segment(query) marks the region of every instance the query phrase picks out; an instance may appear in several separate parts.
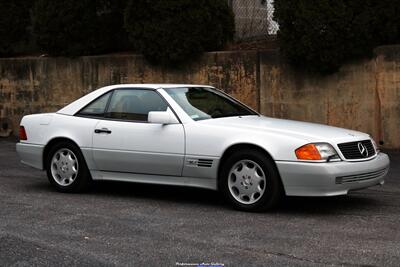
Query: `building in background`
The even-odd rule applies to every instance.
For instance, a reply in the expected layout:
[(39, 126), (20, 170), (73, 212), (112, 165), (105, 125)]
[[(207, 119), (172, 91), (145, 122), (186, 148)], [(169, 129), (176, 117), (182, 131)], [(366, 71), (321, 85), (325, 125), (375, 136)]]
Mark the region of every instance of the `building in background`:
[(235, 39), (238, 40), (248, 40), (265, 38), (271, 36), (275, 36), (278, 29), (278, 25), (273, 19), (273, 15), (274, 9), (273, 4), (273, 0), (228, 0), (228, 4), (232, 9), (235, 16), (235, 25), (236, 30)]

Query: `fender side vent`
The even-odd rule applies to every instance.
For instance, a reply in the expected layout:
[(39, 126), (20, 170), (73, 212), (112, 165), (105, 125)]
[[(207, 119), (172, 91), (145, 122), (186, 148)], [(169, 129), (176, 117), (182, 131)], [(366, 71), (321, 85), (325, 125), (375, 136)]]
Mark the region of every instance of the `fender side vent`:
[(213, 161), (214, 160), (208, 159), (194, 159), (190, 158), (186, 160), (188, 166), (195, 167), (204, 167), (208, 168), (212, 167)]
[(213, 160), (205, 159), (199, 159), (197, 165), (199, 167), (212, 167)]

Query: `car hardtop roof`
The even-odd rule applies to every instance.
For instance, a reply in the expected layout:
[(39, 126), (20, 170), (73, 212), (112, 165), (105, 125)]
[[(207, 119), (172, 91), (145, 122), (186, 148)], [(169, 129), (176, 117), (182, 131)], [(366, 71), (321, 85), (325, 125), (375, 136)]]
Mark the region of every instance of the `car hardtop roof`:
[(144, 88), (155, 89), (159, 89), (164, 88), (162, 89), (177, 88), (197, 87), (206, 87), (211, 88), (213, 87), (208, 85), (190, 84), (114, 84), (116, 85), (112, 85), (104, 87), (103, 88), (111, 89), (120, 88)]
[(112, 85), (100, 88), (80, 98), (59, 110), (57, 113), (67, 115), (73, 115), (80, 110), (85, 106), (97, 98), (106, 93), (112, 90), (120, 88), (144, 88), (156, 90), (159, 89), (180, 88), (195, 87), (205, 87), (212, 88), (212, 86), (203, 85), (183, 84), (115, 84), (117, 85)]

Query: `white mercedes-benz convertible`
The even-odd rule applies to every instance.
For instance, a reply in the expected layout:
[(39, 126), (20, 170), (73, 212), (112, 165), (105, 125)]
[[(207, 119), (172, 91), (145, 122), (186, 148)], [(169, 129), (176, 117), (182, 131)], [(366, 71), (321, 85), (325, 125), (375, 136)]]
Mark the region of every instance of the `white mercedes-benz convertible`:
[(23, 163), (46, 171), (50, 183), (61, 192), (77, 192), (86, 189), (93, 180), (110, 180), (201, 187), (221, 191), (236, 208), (244, 210), (258, 210), (271, 208), (277, 204), (282, 196), (330, 196), (347, 194), (351, 190), (359, 189), (382, 184), (389, 168), (389, 157), (380, 151), (371, 137), (365, 133), (317, 124), (270, 118), (261, 115), (224, 93), (212, 87), (199, 85), (134, 84), (109, 86), (96, 90), (68, 105), (55, 113), (27, 115), (21, 121), (17, 150)]

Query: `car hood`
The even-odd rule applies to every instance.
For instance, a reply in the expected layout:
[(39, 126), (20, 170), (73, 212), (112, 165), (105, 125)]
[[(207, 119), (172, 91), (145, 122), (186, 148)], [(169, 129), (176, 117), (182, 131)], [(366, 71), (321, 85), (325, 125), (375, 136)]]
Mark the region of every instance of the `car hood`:
[(326, 141), (333, 140), (331, 141), (341, 142), (361, 140), (371, 138), (368, 134), (352, 130), (314, 123), (305, 122), (273, 118), (262, 116), (244, 116), (242, 117), (230, 117), (205, 120), (199, 122), (211, 125), (217, 125), (230, 128), (251, 131), (261, 131), (305, 139), (310, 142)]

